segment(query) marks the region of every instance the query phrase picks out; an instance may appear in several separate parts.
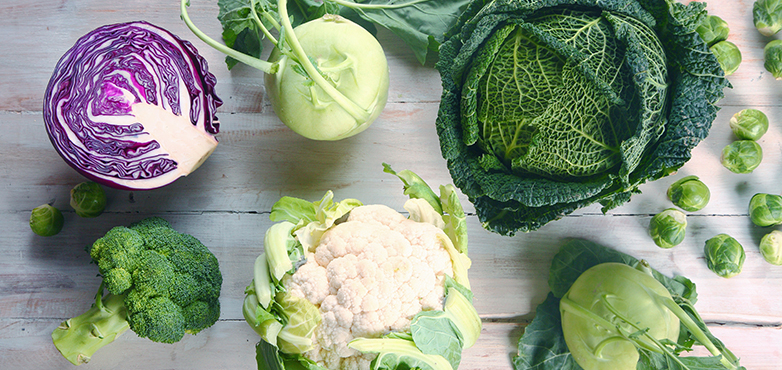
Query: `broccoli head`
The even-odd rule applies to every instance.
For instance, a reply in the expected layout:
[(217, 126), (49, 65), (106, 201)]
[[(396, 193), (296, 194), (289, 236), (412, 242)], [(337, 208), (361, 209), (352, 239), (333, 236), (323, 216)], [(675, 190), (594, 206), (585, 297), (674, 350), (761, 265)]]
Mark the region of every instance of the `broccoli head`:
[[(52, 333), (54, 344), (66, 359), (77, 365), (87, 362), (96, 350), (109, 343), (120, 334), (129, 328), (138, 335), (156, 342), (173, 343), (182, 339), (185, 333), (195, 334), (213, 325), (218, 319), (220, 312), (219, 298), (222, 280), (217, 259), (199, 240), (190, 235), (176, 232), (166, 220), (158, 217), (151, 217), (125, 227), (118, 226), (111, 229), (105, 235), (94, 242), (90, 250), (90, 255), (96, 264), (103, 279), (96, 298), (96, 302), (88, 312), (64, 322)], [(104, 288), (109, 292), (104, 296)]]

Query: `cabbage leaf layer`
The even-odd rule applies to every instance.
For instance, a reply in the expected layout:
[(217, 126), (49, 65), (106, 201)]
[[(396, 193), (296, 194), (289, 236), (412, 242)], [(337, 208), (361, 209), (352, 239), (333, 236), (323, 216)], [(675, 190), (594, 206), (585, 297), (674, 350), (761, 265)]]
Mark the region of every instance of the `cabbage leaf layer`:
[(442, 44), (438, 66), (444, 88), (436, 124), (443, 154), (455, 183), (474, 205), (485, 228), (503, 234), (530, 231), (585, 206), (600, 201), (604, 212), (626, 202), (642, 183), (665, 176), (683, 165), (690, 157), (690, 150), (705, 138), (718, 109), (714, 106), (728, 85), (716, 59), (695, 30), (699, 20), (706, 16), (705, 4), (694, 2), (688, 5), (660, 0), (492, 1), (473, 1)]

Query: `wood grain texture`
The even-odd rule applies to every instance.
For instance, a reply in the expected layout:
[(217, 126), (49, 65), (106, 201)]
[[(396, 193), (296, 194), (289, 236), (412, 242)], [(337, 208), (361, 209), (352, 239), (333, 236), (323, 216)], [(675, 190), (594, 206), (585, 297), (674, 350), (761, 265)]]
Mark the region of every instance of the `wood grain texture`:
[[(50, 332), (64, 319), (88, 309), (100, 280), (84, 249), (110, 228), (156, 214), (168, 218), (178, 230), (194, 235), (211, 248), (219, 260), (224, 276), (221, 318), (214, 327), (173, 345), (161, 345), (127, 333), (101, 351), (83, 369), (253, 369), (256, 335), (243, 321), (241, 310), (244, 289), (252, 275), (252, 262), (261, 251), (271, 205), (285, 194), (315, 200), (331, 188), (338, 198), (355, 197), (366, 203), (382, 203), (401, 211), (405, 198), (400, 181), (381, 171), (385, 161), (397, 169), (412, 169), (433, 185), (451, 182), (434, 127), (441, 92), (438, 71), (418, 63), (406, 46), (386, 30), (378, 34), (388, 56), (391, 76), (389, 103), (375, 125), (356, 137), (333, 143), (312, 142), (292, 133), (276, 118), (265, 96), (262, 73), (245, 66), (226, 70), (222, 56), (194, 37), (179, 18), (179, 1), (138, 0), (122, 2), (90, 0), (33, 1), (5, 0), (0, 5), (0, 95), (0, 341), (0, 369), (59, 369), (71, 367), (51, 344)], [(666, 275), (685, 275), (697, 283), (699, 295), (696, 306), (715, 334), (737, 354), (748, 369), (779, 369), (782, 362), (782, 268), (765, 263), (756, 248), (761, 237), (772, 229), (753, 226), (746, 215), (749, 198), (756, 192), (782, 193), (782, 84), (763, 69), (763, 45), (771, 39), (760, 36), (752, 25), (750, 0), (711, 0), (707, 8), (730, 23), (730, 39), (741, 48), (744, 63), (732, 77), (709, 137), (693, 151), (693, 159), (675, 175), (644, 185), (630, 203), (604, 214), (597, 205), (581, 209), (532, 233), (503, 237), (483, 230), (468, 199), (461, 197), (468, 214), (472, 282), (476, 307), (485, 324), (477, 346), (465, 351), (461, 370), (510, 369), (518, 338), (549, 290), (547, 285), (549, 264), (557, 250), (568, 238), (586, 238), (644, 259)], [(83, 179), (55, 153), (44, 131), (41, 114), (43, 92), (58, 58), (82, 35), (100, 25), (141, 19), (150, 21), (192, 41), (208, 61), (218, 79), (217, 92), (225, 102), (218, 112), (222, 124), (218, 149), (198, 171), (160, 190), (142, 192), (108, 190), (109, 204), (105, 214), (95, 219), (80, 219), (68, 206), (68, 191)], [(657, 248), (646, 233), (651, 215), (671, 206), (664, 192), (678, 177), (699, 175), (711, 189), (712, 199), (705, 209), (690, 214), (686, 242), (669, 251)], [(734, 139), (726, 123), (739, 109), (760, 108), (770, 117), (771, 129), (761, 140), (765, 160), (753, 174), (737, 175), (725, 170), (718, 161), (722, 148)], [(722, 231), (731, 234), (745, 246), (747, 257), (742, 274), (730, 279), (720, 278), (706, 268), (702, 251), (704, 241)], [(31, 233), (27, 225), (31, 208), (51, 201), (65, 213), (65, 229), (56, 237), (42, 238)], [(191, 17), (208, 35), (220, 36), (215, 0), (192, 0)]]

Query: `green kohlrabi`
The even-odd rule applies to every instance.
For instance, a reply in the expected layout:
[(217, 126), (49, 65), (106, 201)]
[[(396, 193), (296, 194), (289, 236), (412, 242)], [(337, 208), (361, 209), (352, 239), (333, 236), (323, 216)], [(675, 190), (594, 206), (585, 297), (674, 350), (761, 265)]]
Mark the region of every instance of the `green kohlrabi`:
[[(220, 12), (218, 16), (222, 24), (224, 44), (212, 39), (194, 25), (187, 13), (188, 0), (181, 0), (181, 15), (187, 26), (203, 41), (226, 55), (229, 68), (240, 62), (265, 72), (265, 87), (275, 112), (282, 122), (298, 134), (314, 140), (338, 140), (352, 136), (368, 128), (380, 114), (386, 104), (389, 85), (388, 66), (382, 47), (373, 35), (359, 24), (374, 30), (374, 23), (389, 28), (411, 46), (419, 59), (425, 62), (428, 51), (436, 46), (467, 0), (442, 2), (433, 0), (411, 0), (407, 2), (357, 2), (342, 0), (328, 0), (321, 2), (309, 0), (291, 0), (290, 7), (287, 0), (219, 0)], [(275, 45), (267, 61), (260, 59), (265, 41)]]
[[(552, 262), (549, 278), (550, 293), (545, 301), (537, 308), (535, 318), (525, 331), (518, 345), (518, 356), (513, 359), (515, 370), (583, 369), (588, 370), (669, 370), (742, 369), (736, 356), (718, 339), (712, 335), (694, 307), (697, 295), (694, 284), (684, 276), (669, 278), (650, 268), (646, 262), (586, 240), (571, 240), (563, 246)], [(705, 346), (710, 356), (678, 356), (683, 352), (691, 350), (695, 344)]]
[(599, 201), (607, 211), (626, 202), (642, 183), (668, 175), (690, 159), (690, 150), (707, 135), (718, 108), (714, 105), (723, 95), (723, 88), (729, 86), (718, 61), (695, 30), (706, 15), (704, 3), (692, 2), (688, 5), (666, 0), (584, 0), (572, 1), (501, 0), (489, 2), (473, 0), (441, 48), (437, 67), (442, 76), (443, 90), (437, 124), (441, 150), (456, 185), (471, 199), (485, 228), (503, 234), (530, 231), (585, 206)]

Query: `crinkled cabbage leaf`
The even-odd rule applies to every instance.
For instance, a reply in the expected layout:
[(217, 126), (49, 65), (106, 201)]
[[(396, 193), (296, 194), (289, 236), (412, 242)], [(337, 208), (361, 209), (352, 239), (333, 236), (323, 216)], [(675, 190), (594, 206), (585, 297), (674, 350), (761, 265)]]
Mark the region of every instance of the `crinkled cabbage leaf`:
[(503, 234), (534, 230), (579, 208), (600, 201), (604, 212), (628, 201), (641, 183), (668, 175), (689, 160), (691, 149), (705, 138), (718, 109), (714, 105), (723, 95), (722, 90), (729, 85), (715, 58), (695, 29), (706, 14), (705, 4), (694, 2), (688, 5), (660, 0), (497, 1), (491, 2), (476, 0), (470, 5), (441, 48), (438, 66), (442, 78), (443, 92), (437, 125), (442, 151), (456, 185), (471, 199), (485, 228)]

